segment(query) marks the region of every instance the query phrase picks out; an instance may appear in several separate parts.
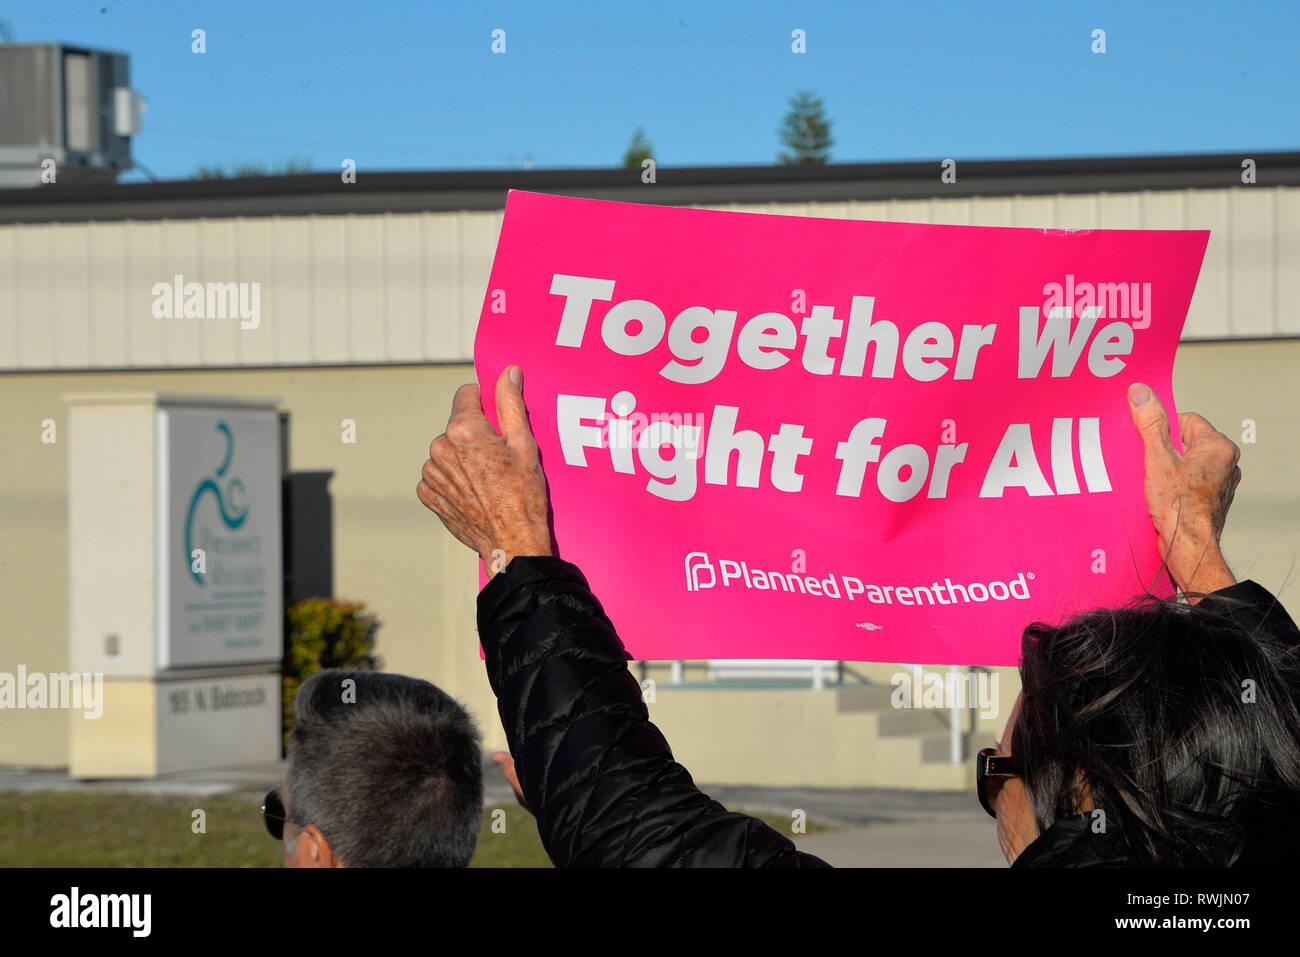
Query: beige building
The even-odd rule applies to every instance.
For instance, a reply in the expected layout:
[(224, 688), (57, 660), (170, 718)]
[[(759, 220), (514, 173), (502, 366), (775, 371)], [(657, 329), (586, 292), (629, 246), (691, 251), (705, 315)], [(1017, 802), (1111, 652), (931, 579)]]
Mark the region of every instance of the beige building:
[[(0, 672), (68, 669), (69, 557), (67, 395), (85, 393), (183, 393), (276, 398), (291, 418), (289, 468), (331, 474), (335, 594), (367, 603), (383, 622), (378, 645), (387, 669), (428, 678), (468, 704), (480, 720), (488, 748), (505, 744), (478, 653), (474, 620), (476, 565), (413, 494), (429, 441), (444, 428), (454, 387), (471, 379), (473, 340), (508, 188), (627, 201), (824, 217), (1046, 228), (1207, 228), (1213, 231), (1174, 373), (1179, 407), (1200, 412), (1242, 446), (1244, 479), (1225, 536), (1225, 552), (1238, 573), (1292, 599), (1300, 500), (1293, 478), (1300, 470), (1300, 277), (1300, 153), (960, 164), (957, 183), (941, 184), (938, 164), (658, 170), (658, 184), (643, 185), (638, 171), (552, 171), (362, 175), (350, 186), (332, 175), (102, 187), (54, 186), (0, 192), (0, 598), (7, 622), (0, 634)], [(952, 764), (947, 712), (896, 712), (887, 705), (891, 665), (850, 665), (844, 681), (712, 680), (702, 662), (648, 669), (656, 684), (651, 714), (697, 779), (705, 782), (840, 786), (965, 787), (971, 762)], [(152, 289), (175, 278), (260, 285), (258, 322), (157, 319)], [(0, 764), (57, 767), (69, 764), (69, 714), (61, 711), (0, 711)], [(1013, 669), (999, 669), (1000, 716), (961, 726), (963, 758), (998, 735), (1018, 686)], [(355, 425), (355, 443), (344, 442), (346, 419)], [(106, 484), (103, 507), (113, 508), (115, 489)]]

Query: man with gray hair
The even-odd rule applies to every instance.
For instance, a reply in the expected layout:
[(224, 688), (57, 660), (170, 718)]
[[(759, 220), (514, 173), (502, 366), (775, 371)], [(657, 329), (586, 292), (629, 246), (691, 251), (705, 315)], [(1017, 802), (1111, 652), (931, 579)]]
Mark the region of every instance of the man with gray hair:
[(403, 675), (330, 669), (318, 672), (302, 684), (295, 701), (296, 718), (289, 745), (289, 767), (284, 785), (268, 793), (261, 811), (271, 835), (284, 841), (285, 867), (466, 867), (474, 854), (482, 822), (483, 792), (480, 736), (471, 718), (461, 705), (429, 682)]

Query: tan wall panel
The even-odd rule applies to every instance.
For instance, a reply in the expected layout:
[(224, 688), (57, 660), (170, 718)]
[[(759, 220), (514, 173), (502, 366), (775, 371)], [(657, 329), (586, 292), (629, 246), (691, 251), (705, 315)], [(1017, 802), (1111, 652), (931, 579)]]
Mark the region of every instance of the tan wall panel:
[(461, 244), (459, 280), (460, 300), (455, 313), (445, 313), (437, 301), (430, 304), (429, 320), (447, 337), (434, 339), (435, 349), (430, 357), (441, 360), (456, 360), (472, 358), (474, 335), (490, 277), (493, 258), (503, 218), (503, 213), (489, 215), (462, 213), (460, 221), (460, 240)]
[(1016, 196), (1012, 207), (1013, 225), (1017, 227), (1038, 228), (1051, 228), (1057, 223), (1057, 201), (1055, 196)]
[(889, 200), (888, 205), (888, 221), (919, 223), (929, 223), (930, 209), (930, 200)]
[(347, 271), (346, 309), (348, 344), (347, 354), (350, 361), (377, 362), (389, 358), (385, 340), (386, 326), (386, 284), (385, 273), (389, 258), (386, 242), (385, 216), (348, 216), (346, 225)]
[(1014, 225), (1015, 213), (1015, 200), (1011, 197), (999, 197), (997, 198), (977, 198), (972, 200), (970, 224), (980, 226), (1000, 226), (1004, 227)]
[(234, 253), (233, 274), (241, 281), (260, 283), (260, 322), (256, 328), (239, 330), (236, 335), (239, 363), (254, 365), (272, 364), (275, 360), (275, 330), (282, 317), (276, 311), (282, 300), (276, 298), (276, 280), (274, 274), (277, 221), (267, 218), (239, 219), (235, 226), (238, 239)]
[(1097, 228), (1112, 229), (1143, 229), (1140, 200), (1136, 195), (1131, 193), (1121, 194), (1104, 193), (1097, 196)]
[(1276, 209), (1274, 221), (1277, 232), (1276, 260), (1278, 267), (1276, 278), (1277, 325), (1280, 333), (1291, 335), (1300, 325), (1300, 190), (1274, 190)]
[(1185, 327), (1185, 334), (1194, 337), (1228, 337), (1231, 333), (1231, 313), (1233, 277), (1230, 254), (1232, 225), (1230, 196), (1224, 191), (1191, 191), (1187, 196), (1187, 220), (1189, 228), (1211, 230), (1210, 236)]
[(273, 257), (271, 261), (271, 293), (269, 297), (268, 320), (274, 345), (274, 362), (307, 363), (314, 359), (313, 322), (317, 302), (326, 292), (312, 285), (312, 220), (300, 218), (276, 217), (273, 221)]
[(174, 276), (182, 275), (182, 296), (180, 302), (173, 302), (173, 315), (181, 318), (155, 319), (163, 328), (163, 362), (170, 366), (201, 366), (207, 361), (203, 353), (202, 322), (183, 318), (184, 284), (193, 281), (200, 281), (203, 272), (200, 249), (200, 221), (164, 221), (159, 225), (160, 237), (160, 269), (150, 282), (174, 282)]
[[(1224, 554), (1239, 579), (1252, 578), (1281, 596), (1293, 614), (1300, 615), (1300, 494), (1295, 478), (1300, 472), (1300, 384), (1295, 371), (1300, 368), (1300, 341), (1183, 344), (1175, 367), (1174, 393), (1181, 412), (1199, 412), (1241, 447), (1243, 479), (1235, 498), (1222, 542)], [(1243, 437), (1245, 420), (1254, 421), (1257, 441), (1248, 444)]]
[(17, 252), (22, 234), (18, 229), (0, 229), (0, 368), (16, 368), (21, 366), (19, 348), (19, 290), (17, 282), (19, 267)]
[[(170, 320), (161, 320), (154, 317), (152, 288), (156, 282), (172, 282), (172, 275), (163, 271), (162, 252), (164, 237), (163, 222), (129, 222), (124, 225), (124, 256), (126, 287), (125, 320), (129, 366), (156, 366), (166, 364), (168, 354), (164, 342), (174, 334)], [(113, 304), (97, 304), (94, 308), (111, 311)]]
[(1051, 224), (1054, 228), (1071, 229), (1099, 229), (1100, 213), (1098, 196), (1094, 194), (1082, 194), (1080, 195), (1063, 195), (1058, 197), (1055, 221)]
[[(199, 236), (199, 268), (193, 276), (186, 275), (187, 281), (221, 284), (251, 282), (255, 278), (242, 273), (236, 264), (237, 220), (202, 220)], [(221, 293), (227, 315), (225, 320), (214, 316), (201, 320), (186, 320), (196, 324), (205, 365), (220, 366), (237, 365), (240, 361), (239, 338), (252, 330), (244, 330), (239, 318), (240, 302), (237, 294), (234, 303), (229, 302), (226, 293), (230, 290), (222, 288)], [(219, 305), (214, 301), (214, 312)]]
[[(831, 203), (819, 203), (809, 204), (810, 208), (808, 215), (826, 218), (846, 219), (850, 218), (850, 204), (846, 202), (835, 202)], [(774, 211), (781, 215), (789, 215), (779, 207)]]
[(70, 365), (82, 367), (91, 365), (92, 345), (91, 287), (89, 283), (89, 230), (80, 224), (55, 224), (52, 229), (50, 276), (54, 281), (50, 314), (45, 317), (54, 338), (56, 354)]
[(1273, 219), (1275, 208), (1273, 196), (1263, 191), (1244, 189), (1235, 194), (1232, 206), (1233, 228), (1230, 234), (1232, 274), (1231, 326), (1233, 334), (1244, 336), (1265, 336), (1277, 333), (1275, 293), (1276, 257), (1276, 227)]
[(159, 771), (155, 728), (157, 716), (155, 687), (150, 681), (140, 680), (106, 679), (103, 685), (103, 708), (109, 719), (87, 719), (74, 712), (69, 719), (68, 762), (80, 777), (150, 777)]
[(54, 314), (54, 289), (62, 282), (53, 264), (55, 227), (46, 225), (18, 226), (18, 243), (16, 253), (18, 292), (16, 321), (19, 361), (25, 367), (51, 367), (59, 362), (56, 341)]
[(457, 213), (450, 220), (428, 216), (420, 218), (424, 269), (422, 279), (421, 356), (455, 358), (461, 349), (462, 331), (457, 319), (471, 309), (475, 309), (473, 322), (477, 322), (477, 307), (471, 304), (473, 297), (463, 289), (462, 277), (465, 250), (461, 231), (466, 213)]
[(1184, 229), (1190, 227), (1187, 214), (1187, 193), (1182, 191), (1148, 191), (1141, 192), (1141, 200), (1143, 212), (1143, 222), (1150, 228)]
[[(367, 602), (383, 621), (379, 649), (389, 670), (427, 677), (466, 703), (482, 724), (489, 748), (505, 743), (477, 651), (474, 610), (477, 587), (474, 559), (418, 504), (414, 492), (429, 441), (444, 428), (454, 387), (473, 376), (467, 364), (440, 366), (178, 372), (0, 375), (0, 606), (7, 610), (7, 626), (0, 630), (0, 670), (65, 671), (67, 658), (66, 417), (61, 397), (67, 392), (156, 390), (281, 397), (293, 416), (291, 453), (293, 468), (333, 470), (337, 594)], [(1175, 393), (1183, 411), (1199, 411), (1241, 444), (1243, 419), (1255, 420), (1258, 442), (1243, 445), (1243, 478), (1224, 538), (1225, 553), (1240, 577), (1252, 577), (1300, 609), (1296, 588), (1300, 494), (1292, 477), (1300, 472), (1300, 416), (1295, 371), (1300, 365), (1300, 340), (1184, 344), (1175, 369)], [(59, 712), (0, 712), (0, 762), (55, 766), (67, 763), (67, 716)], [(674, 730), (673, 744), (700, 756), (717, 745), (691, 739), (698, 734), (718, 739), (715, 723), (695, 716)], [(40, 420), (57, 419), (60, 443), (48, 447), (40, 443)], [(343, 417), (356, 419), (358, 444), (343, 445), (338, 424)], [(736, 691), (716, 692), (719, 712), (735, 703)], [(758, 766), (753, 780), (786, 772)], [(759, 752), (757, 743), (736, 739), (734, 747)], [(1004, 677), (1003, 694), (1013, 693), (1015, 681)], [(772, 763), (789, 759), (787, 754), (769, 753)]]
[[(0, 226), (0, 368), (50, 369), (436, 361), (468, 361), (502, 217), (501, 211), (447, 213), (371, 214), (110, 223)], [(1300, 313), (1286, 307), (1300, 291), (1300, 189), (1278, 187), (1106, 194), (856, 202), (736, 204), (712, 208), (832, 218), (1058, 228), (1211, 228), (1212, 238), (1187, 327), (1187, 338), (1300, 334)], [(236, 320), (157, 320), (151, 313), (153, 283), (170, 282), (177, 271), (193, 282), (261, 282), (262, 328), (243, 331)]]
[(422, 325), (424, 316), (422, 238), (421, 218), (417, 216), (386, 214), (384, 218), (384, 242), (386, 255), (383, 265), (386, 276), (385, 306), (383, 328), (385, 348), (384, 358), (389, 361), (408, 361), (424, 355), (422, 344)]
[(352, 217), (314, 217), (308, 232), (310, 255), (310, 282), (313, 290), (312, 307), (309, 319), (311, 332), (311, 361), (318, 363), (339, 363), (347, 361), (349, 352), (348, 277), (347, 236)]
[[(21, 663), (31, 672), (62, 672), (68, 669), (68, 635), (67, 410), (62, 398), (70, 378), (35, 375), (0, 376), (0, 607), (6, 609), (7, 626), (0, 630), (0, 671), (15, 673)], [(59, 766), (67, 764), (67, 713), (62, 711), (0, 710), (0, 764)], [(41, 421), (54, 419), (56, 443), (43, 444)]]
[(81, 307), (85, 315), (87, 343), (87, 365), (92, 361), (110, 366), (125, 366), (130, 362), (128, 318), (128, 278), (127, 261), (129, 253), (126, 224), (114, 222), (88, 224), (86, 229), (87, 241), (86, 284), (82, 289)]
[(850, 214), (851, 218), (869, 221), (886, 221), (890, 210), (887, 202), (854, 201), (850, 205)]
[(929, 222), (948, 225), (971, 225), (972, 201), (968, 199), (935, 199), (930, 201), (927, 216)]

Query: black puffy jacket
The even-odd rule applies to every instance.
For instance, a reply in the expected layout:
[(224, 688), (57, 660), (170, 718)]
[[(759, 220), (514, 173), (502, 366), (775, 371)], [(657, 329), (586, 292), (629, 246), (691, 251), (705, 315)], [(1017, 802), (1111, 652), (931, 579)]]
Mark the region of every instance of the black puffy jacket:
[[(639, 684), (628, 669), (624, 646), (577, 567), (554, 557), (517, 557), (488, 583), (478, 598), (478, 627), (490, 680), (524, 795), (535, 814), (543, 843), (555, 866), (828, 867), (822, 859), (797, 851), (790, 840), (755, 818), (728, 811), (697, 788), (687, 770), (674, 760), (667, 741), (649, 719)], [(1125, 865), (1123, 850), (1115, 836), (1103, 844), (1092, 838), (1088, 814), (1062, 819), (1032, 842), (1016, 861), (1017, 867)], [(1223, 608), (1247, 628), (1289, 646), (1300, 644), (1300, 633), (1273, 596), (1253, 582), (1244, 582), (1206, 599), (1207, 608), (1223, 597)], [(1283, 837), (1296, 842), (1296, 830), (1271, 828), (1270, 844)], [(1281, 856), (1294, 862), (1300, 844), (1288, 842)]]
[(543, 845), (556, 867), (582, 866), (709, 867), (828, 867), (821, 859), (798, 851), (789, 839), (753, 817), (728, 811), (697, 788), (687, 770), (674, 760), (667, 741), (649, 719), (640, 686), (629, 670), (623, 645), (578, 568), (556, 557), (517, 557), (481, 591), (478, 601), (478, 627), (491, 684), (525, 798), (535, 813)]

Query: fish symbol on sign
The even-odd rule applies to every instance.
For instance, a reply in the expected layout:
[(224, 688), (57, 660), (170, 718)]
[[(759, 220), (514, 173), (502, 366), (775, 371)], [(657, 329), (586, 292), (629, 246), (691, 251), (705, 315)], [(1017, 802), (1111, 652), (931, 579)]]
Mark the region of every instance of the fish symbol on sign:
[(870, 631), (883, 630), (883, 626), (868, 622), (855, 623), (857, 627)]

